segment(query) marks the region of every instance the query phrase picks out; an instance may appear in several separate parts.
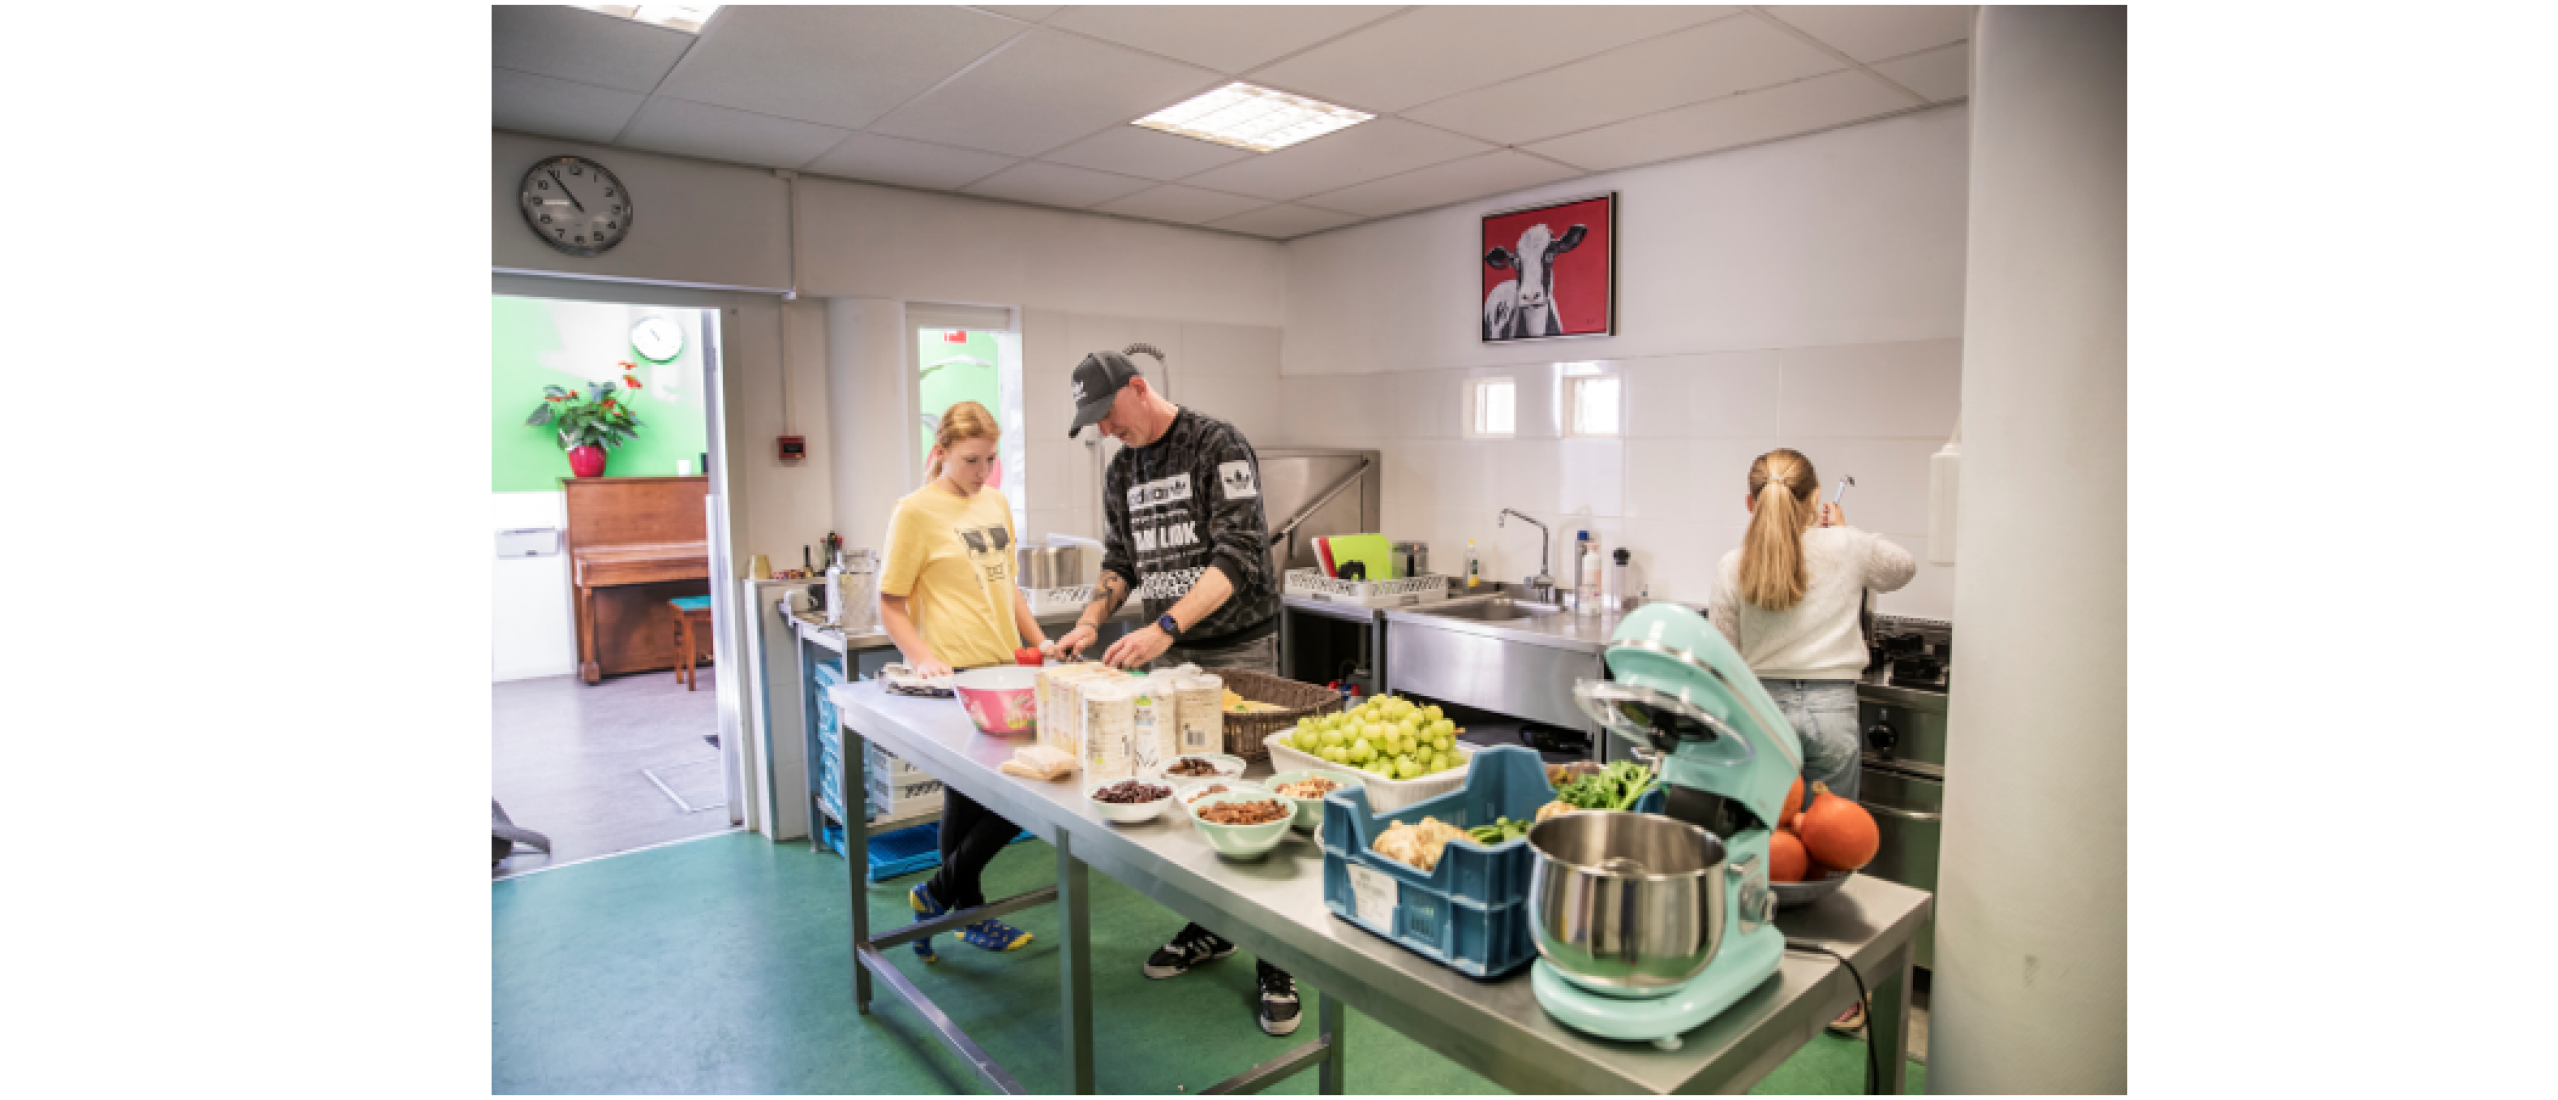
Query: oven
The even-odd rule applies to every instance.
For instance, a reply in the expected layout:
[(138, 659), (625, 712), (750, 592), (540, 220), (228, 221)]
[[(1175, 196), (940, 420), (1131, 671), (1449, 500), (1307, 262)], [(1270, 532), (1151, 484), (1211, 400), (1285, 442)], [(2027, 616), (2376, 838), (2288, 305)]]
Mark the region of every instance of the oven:
[[(1948, 726), (1946, 685), (1950, 683), (1951, 625), (1940, 621), (1878, 617), (1874, 660), (1859, 684), (1859, 726), (1865, 740), (1858, 800), (1875, 820), (1881, 842), (1876, 856), (1862, 872), (1933, 893), (1937, 888)], [(1915, 962), (1922, 967), (1933, 967), (1933, 921), (1915, 938)]]

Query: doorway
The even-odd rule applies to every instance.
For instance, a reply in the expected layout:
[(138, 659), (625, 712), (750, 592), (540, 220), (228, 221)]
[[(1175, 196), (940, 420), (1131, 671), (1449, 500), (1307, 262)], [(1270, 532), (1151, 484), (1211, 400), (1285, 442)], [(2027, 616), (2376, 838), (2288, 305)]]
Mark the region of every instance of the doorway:
[[(738, 826), (736, 747), (720, 737), (718, 642), (731, 610), (714, 578), (728, 576), (719, 399), (720, 313), (713, 309), (496, 294), (492, 299), (491, 516), (496, 535), (492, 617), (492, 798), (513, 825), (548, 838), (548, 853), (520, 844), (492, 870), (501, 877), (725, 831)], [(573, 446), (601, 446), (603, 472), (577, 471)]]

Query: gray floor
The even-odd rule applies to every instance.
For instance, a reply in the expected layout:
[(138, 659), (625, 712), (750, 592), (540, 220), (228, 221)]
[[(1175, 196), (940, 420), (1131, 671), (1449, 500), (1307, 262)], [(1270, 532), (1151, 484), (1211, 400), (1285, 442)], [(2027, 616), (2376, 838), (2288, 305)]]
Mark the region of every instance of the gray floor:
[(692, 806), (724, 800), (718, 750), (703, 739), (716, 732), (716, 670), (700, 668), (698, 690), (687, 692), (670, 673), (639, 673), (584, 686), (573, 675), (493, 684), (493, 794), (517, 825), (550, 836), (556, 850), (549, 855), (520, 850), (495, 869), (496, 878), (730, 829), (729, 810), (722, 808), (686, 813), (643, 772), (652, 768)]

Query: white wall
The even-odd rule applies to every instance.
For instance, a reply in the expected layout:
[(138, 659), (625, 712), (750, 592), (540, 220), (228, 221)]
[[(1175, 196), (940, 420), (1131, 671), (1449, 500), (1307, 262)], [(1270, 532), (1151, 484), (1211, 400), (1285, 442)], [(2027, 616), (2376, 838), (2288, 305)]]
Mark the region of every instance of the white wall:
[[(1171, 357), (1169, 393), (1235, 423), (1259, 443), (1279, 434), (1278, 381), (1288, 265), (1279, 244), (1230, 234), (801, 176), (795, 257), (789, 187), (768, 171), (499, 132), (492, 135), (492, 266), (552, 277), (498, 277), (504, 291), (723, 307), (734, 561), (765, 552), (779, 569), (798, 565), (801, 548), (833, 529), (854, 546), (876, 546), (894, 501), (912, 489), (904, 450), (912, 362), (901, 309), (907, 301), (1019, 307), (1031, 462), (1030, 532), (1095, 533), (1089, 451), (1065, 439), (1067, 374), (1087, 351), (1153, 342)], [(589, 156), (628, 183), (642, 217), (629, 240), (601, 258), (567, 257), (534, 239), (515, 209), (518, 182), (530, 164), (558, 152)], [(788, 319), (788, 430), (807, 437), (809, 460), (783, 464), (773, 441), (783, 431), (784, 320)], [(801, 298), (655, 289), (630, 280), (694, 287), (791, 287), (796, 264)]]
[[(1386, 452), (1386, 534), (1431, 542), (1434, 568), (1460, 570), (1467, 538), (1481, 542), (1489, 576), (1514, 581), (1538, 567), (1535, 527), (1494, 528), (1497, 510), (1512, 506), (1555, 525), (1557, 566), (1575, 528), (1630, 547), (1655, 596), (1703, 602), (1718, 558), (1741, 537), (1748, 460), (1778, 444), (1805, 451), (1827, 483), (1853, 473), (1850, 521), (1893, 538), (1923, 559), (1919, 579), (1881, 602), (1888, 613), (1951, 617), (1952, 569), (1925, 564), (1927, 460), (1955, 427), (1962, 349), (1967, 110), (1960, 105), (1787, 141), (1542, 188), (1299, 239), (1287, 245), (1289, 300), (1281, 399), (1288, 443), (1375, 446)], [(1489, 346), (1480, 342), (1479, 215), (1492, 210), (1608, 190), (1619, 191), (1619, 337)], [(1622, 373), (1630, 416), (1624, 440), (1561, 440), (1558, 381), (1569, 362)], [(1520, 381), (1521, 426), (1513, 441), (1467, 441), (1459, 435), (1462, 380), (1502, 374)]]
[(1976, 91), (1967, 354), (1961, 383), (1967, 408), (1958, 540), (1965, 574), (1957, 594), (1965, 666), (1995, 674), (1967, 676), (1952, 697), (1946, 783), (1928, 1085), (1936, 1093), (2119, 1093), (2127, 1090), (2127, 344), (2126, 17), (2122, 8), (1982, 7), (1974, 37)]

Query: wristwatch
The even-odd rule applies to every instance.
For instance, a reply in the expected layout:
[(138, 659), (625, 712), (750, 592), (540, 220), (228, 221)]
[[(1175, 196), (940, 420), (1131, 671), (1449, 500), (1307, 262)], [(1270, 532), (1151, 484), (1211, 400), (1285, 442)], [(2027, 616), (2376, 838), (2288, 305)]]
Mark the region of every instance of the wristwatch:
[(1172, 616), (1167, 612), (1158, 619), (1155, 625), (1168, 636), (1177, 639), (1182, 629)]

